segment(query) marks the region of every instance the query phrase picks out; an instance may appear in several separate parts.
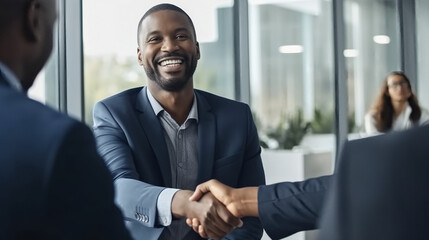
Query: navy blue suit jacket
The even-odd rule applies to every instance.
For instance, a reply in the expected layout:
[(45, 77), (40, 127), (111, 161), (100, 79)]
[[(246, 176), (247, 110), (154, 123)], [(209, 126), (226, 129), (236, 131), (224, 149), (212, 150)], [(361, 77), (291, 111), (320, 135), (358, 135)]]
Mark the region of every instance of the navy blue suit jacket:
[(82, 124), (39, 103), (28, 98), (25, 94), (11, 88), (0, 73), (0, 223), (0, 239), (131, 239), (122, 221), (122, 216), (119, 210), (114, 204), (114, 191), (111, 177), (103, 161), (97, 153), (94, 138), (89, 128)]
[(324, 176), (307, 180), (300, 182), (285, 182), (264, 186), (260, 186), (258, 190), (258, 203), (259, 217), (266, 232), (273, 239), (280, 239), (300, 231), (311, 230), (317, 228), (317, 224), (321, 215), (323, 204), (332, 180), (332, 176)]
[[(99, 151), (107, 164), (114, 178), (117, 191), (117, 201), (124, 213), (127, 225), (135, 238), (144, 239), (157, 239), (163, 228), (156, 225), (156, 204), (159, 193), (166, 187), (171, 187), (172, 181), (169, 158), (162, 127), (149, 102), (147, 95), (146, 88), (135, 88), (123, 92), (97, 103), (94, 108), (94, 131)], [(261, 150), (257, 133), (249, 107), (245, 104), (220, 97), (203, 91), (195, 90), (198, 106), (199, 121), (198, 126), (198, 184), (213, 178), (233, 187), (257, 186), (265, 184), (264, 173), (260, 155)], [(262, 228), (258, 218), (245, 218), (243, 227), (236, 229), (225, 237), (229, 239), (260, 239), (262, 235)]]
[(429, 213), (429, 192), (428, 188), (429, 178), (429, 126), (423, 126), (404, 131), (391, 133), (348, 142), (344, 145), (330, 193), (327, 199), (321, 223), (320, 239), (327, 240), (372, 240), (387, 239), (392, 240), (415, 239), (428, 239), (427, 232)]

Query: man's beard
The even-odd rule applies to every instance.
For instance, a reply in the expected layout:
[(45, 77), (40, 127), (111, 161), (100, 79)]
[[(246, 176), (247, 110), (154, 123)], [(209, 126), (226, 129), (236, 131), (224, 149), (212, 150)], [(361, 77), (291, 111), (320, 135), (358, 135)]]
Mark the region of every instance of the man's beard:
[[(197, 58), (192, 57), (189, 62), (189, 57), (182, 54), (176, 53), (170, 53), (170, 54), (160, 57), (154, 59), (153, 64), (154, 68), (151, 68), (148, 66), (143, 65), (145, 71), (148, 78), (153, 81), (164, 90), (171, 92), (177, 92), (183, 89), (188, 83), (192, 78), (197, 66)], [(166, 79), (159, 74), (158, 63), (160, 58), (169, 57), (173, 57), (175, 56), (179, 57), (183, 59), (183, 63), (182, 64), (186, 63), (190, 63), (185, 70), (184, 76), (180, 78), (176, 78)]]

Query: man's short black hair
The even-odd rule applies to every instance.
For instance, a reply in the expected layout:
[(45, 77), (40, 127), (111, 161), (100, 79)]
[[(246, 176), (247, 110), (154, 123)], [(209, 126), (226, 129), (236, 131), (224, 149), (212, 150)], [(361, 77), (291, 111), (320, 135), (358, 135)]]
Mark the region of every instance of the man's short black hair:
[(189, 21), (191, 25), (194, 37), (194, 40), (196, 40), (196, 33), (194, 25), (191, 19), (187, 13), (182, 9), (175, 5), (166, 3), (162, 3), (164, 4), (161, 4), (154, 6), (147, 11), (140, 20), (138, 25), (137, 36), (137, 43), (139, 46), (140, 42), (140, 38), (141, 26), (144, 19), (151, 14), (158, 11), (163, 10), (170, 10), (175, 11), (181, 13), (185, 15)]

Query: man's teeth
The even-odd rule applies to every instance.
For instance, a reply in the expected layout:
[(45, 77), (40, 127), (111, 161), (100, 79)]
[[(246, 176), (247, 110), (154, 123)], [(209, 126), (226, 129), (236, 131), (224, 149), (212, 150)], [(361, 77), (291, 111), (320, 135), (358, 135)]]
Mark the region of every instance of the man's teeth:
[(160, 65), (163, 66), (177, 64), (181, 64), (182, 62), (183, 61), (178, 59), (175, 59), (171, 60), (166, 60), (161, 62)]

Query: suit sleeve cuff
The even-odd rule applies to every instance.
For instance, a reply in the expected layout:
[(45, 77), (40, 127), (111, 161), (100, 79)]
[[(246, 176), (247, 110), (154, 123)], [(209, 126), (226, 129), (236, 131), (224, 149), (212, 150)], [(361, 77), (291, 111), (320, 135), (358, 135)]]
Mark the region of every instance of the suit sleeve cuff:
[(158, 224), (164, 226), (168, 226), (170, 225), (172, 221), (172, 217), (171, 208), (172, 199), (175, 194), (179, 189), (167, 188), (165, 188), (160, 194), (157, 201), (157, 210), (158, 214), (157, 221)]

